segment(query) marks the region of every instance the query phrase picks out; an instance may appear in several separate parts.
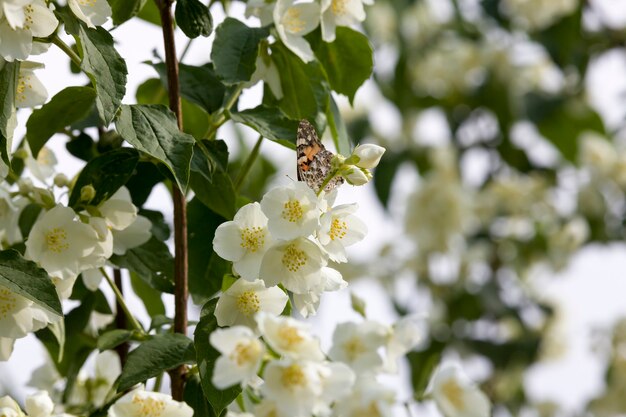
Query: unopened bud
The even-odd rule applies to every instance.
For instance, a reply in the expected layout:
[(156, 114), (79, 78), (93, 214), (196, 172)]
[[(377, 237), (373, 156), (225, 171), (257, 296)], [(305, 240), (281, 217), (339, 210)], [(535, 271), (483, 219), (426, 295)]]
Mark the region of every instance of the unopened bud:
[(95, 188), (91, 185), (86, 185), (81, 188), (81, 201), (88, 203), (89, 202), (95, 197), (96, 193), (96, 192)]
[(31, 192), (33, 188), (33, 183), (31, 179), (27, 178), (23, 178), (18, 180), (19, 193), (23, 194), (27, 194)]
[(378, 165), (382, 156), (385, 152), (385, 149), (383, 147), (373, 144), (367, 144), (363, 145), (358, 145), (354, 150), (352, 156), (358, 157), (355, 163), (359, 168), (372, 169)]
[(359, 186), (363, 185), (367, 183), (372, 179), (372, 175), (367, 169), (363, 169), (356, 166), (351, 166), (345, 169), (344, 169), (341, 175), (348, 183), (352, 185)]
[(60, 173), (56, 175), (55, 176), (53, 180), (55, 186), (60, 187), (66, 187), (69, 185), (69, 181), (68, 177), (64, 174)]

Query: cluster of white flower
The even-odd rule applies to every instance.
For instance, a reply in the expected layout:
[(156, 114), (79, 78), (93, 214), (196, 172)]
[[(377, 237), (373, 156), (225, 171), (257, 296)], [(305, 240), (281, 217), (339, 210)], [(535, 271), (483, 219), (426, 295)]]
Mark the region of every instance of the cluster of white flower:
[[(307, 417), (311, 415), (329, 415), (334, 403), (336, 416), (358, 416), (366, 409), (381, 416), (392, 416), (391, 408), (395, 400), (394, 392), (376, 380), (380, 372), (395, 372), (397, 359), (413, 348), (420, 340), (422, 334), (418, 328), (418, 321), (412, 317), (402, 319), (393, 328), (370, 320), (359, 323), (344, 323), (337, 326), (333, 338), (333, 345), (326, 356), (321, 350), (319, 340), (311, 334), (308, 326), (292, 318), (260, 312), (255, 316), (258, 332), (242, 325), (216, 330), (211, 334), (210, 343), (222, 354), (216, 362), (212, 381), (215, 386), (222, 389), (237, 384), (250, 389), (255, 394), (247, 398), (254, 404), (246, 404), (247, 409), (254, 409), (254, 417), (276, 416)], [(262, 368), (262, 379), (257, 375)], [(381, 348), (386, 354), (381, 356)]]
[(21, 409), (17, 402), (8, 396), (0, 398), (0, 416), (5, 417), (73, 417), (72, 415), (64, 413), (54, 413), (55, 405), (47, 391), (39, 391), (25, 399), (25, 414)]
[(533, 30), (539, 30), (549, 26), (563, 17), (574, 12), (580, 3), (578, 0), (553, 0), (549, 1), (537, 0), (504, 0), (502, 4), (502, 8), (507, 15), (522, 28)]
[[(145, 243), (150, 237), (151, 221), (137, 213), (137, 209), (132, 203), (129, 191), (124, 186), (97, 207), (77, 213), (71, 208), (56, 202), (52, 187), (41, 188), (33, 185), (32, 181), (27, 179), (19, 181), (19, 191), (13, 192), (0, 187), (0, 219), (5, 220), (0, 223), (0, 248), (7, 248), (24, 241), (25, 247), (24, 258), (34, 261), (49, 274), (61, 299), (69, 298), (76, 278), (82, 273), (87, 288), (96, 290), (102, 278), (100, 270), (112, 254), (123, 254), (129, 249)], [(8, 360), (15, 340), (44, 327), (58, 319), (32, 302), (4, 287), (0, 287), (0, 360)], [(46, 180), (54, 171), (50, 169), (56, 160), (50, 151), (42, 150), (39, 156), (44, 155), (48, 163), (38, 163), (27, 155), (26, 164), (40, 180)], [(30, 203), (40, 205), (43, 209), (27, 236), (22, 236), (18, 221), (23, 209)], [(67, 179), (57, 176), (54, 181), (56, 186), (65, 188), (68, 184)], [(87, 198), (96, 191), (90, 186), (86, 186), (83, 195)]]
[(326, 42), (333, 42), (336, 37), (336, 27), (355, 25), (364, 21), (366, 16), (364, 6), (373, 4), (373, 0), (328, 0), (300, 2), (293, 0), (279, 0), (275, 1), (253, 0), (247, 2), (246, 17), (255, 16), (259, 18), (263, 26), (274, 24), (279, 38), (288, 48), (304, 61), (308, 62), (314, 60), (314, 54), (309, 43), (303, 37), (321, 25), (322, 38)]

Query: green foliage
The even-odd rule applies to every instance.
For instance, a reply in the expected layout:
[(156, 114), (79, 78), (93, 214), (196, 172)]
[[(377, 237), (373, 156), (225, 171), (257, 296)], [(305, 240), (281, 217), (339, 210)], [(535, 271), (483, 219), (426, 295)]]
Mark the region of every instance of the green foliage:
[(244, 110), (240, 112), (231, 112), (231, 118), (236, 122), (244, 124), (251, 127), (261, 134), (265, 138), (274, 141), (295, 150), (296, 134), (298, 126), (298, 121), (287, 118), (280, 109), (269, 107), (265, 105), (261, 105), (251, 109)]
[(168, 333), (164, 334), (158, 334), (141, 344), (129, 354), (128, 358), (118, 382), (118, 392), (124, 391), (139, 383), (144, 382), (148, 379), (155, 377), (168, 370), (175, 368), (180, 365), (193, 362), (195, 355), (193, 342), (185, 336), (177, 333)]
[(116, 123), (117, 130), (122, 137), (138, 150), (146, 153), (166, 165), (173, 175), (176, 182), (181, 190), (186, 190), (189, 179), (189, 167), (193, 152), (194, 139), (189, 135), (180, 132), (176, 124), (176, 119), (172, 112), (162, 105), (124, 105)]
[(142, 9), (148, 0), (108, 0), (112, 10), (112, 15), (114, 25), (120, 25), (138, 14)]
[(215, 71), (217, 75), (221, 77), (226, 84), (233, 84), (250, 81), (251, 78), (256, 69), (256, 61), (261, 40), (269, 37), (269, 28), (251, 28), (238, 20), (233, 18), (227, 17), (219, 26), (216, 31), (216, 35), (211, 54), (211, 58), (215, 65)]
[(10, 150), (7, 147), (7, 138), (11, 138), (13, 134), (13, 129), (11, 120), (13, 116), (19, 72), (19, 61), (5, 63), (0, 69), (0, 101), (2, 104), (0, 111), (0, 136), (3, 142), (0, 150), (2, 153), (2, 157), (7, 163)]
[[(101, 155), (88, 162), (80, 173), (73, 186), (69, 199), (69, 206), (76, 208), (82, 205), (88, 205), (97, 206), (109, 198), (121, 187), (126, 183), (133, 173), (136, 166), (139, 160), (139, 154), (136, 150), (127, 148), (121, 148)], [(81, 188), (90, 185), (95, 189), (95, 196), (88, 202), (81, 201)]]
[(113, 349), (122, 344), (131, 340), (133, 336), (133, 331), (124, 329), (114, 329), (101, 334), (98, 338), (97, 342), (97, 346), (98, 350), (103, 351)]
[(198, 0), (177, 0), (175, 8), (175, 14), (176, 22), (184, 33), (190, 38), (195, 38), (199, 36), (207, 37), (211, 34), (213, 27), (213, 21), (208, 7), (203, 4)]
[(41, 149), (54, 134), (61, 131), (67, 126), (86, 117), (89, 112), (92, 105), (96, 99), (96, 93), (93, 88), (85, 87), (67, 87), (56, 95), (40, 109), (34, 110), (27, 122), (27, 137), (30, 148), (35, 158)]
[(30, 300), (49, 311), (59, 316), (63, 316), (61, 305), (54, 286), (48, 275), (43, 269), (38, 267), (34, 262), (24, 259), (17, 251), (9, 249), (9, 250), (0, 251), (0, 285)]
[(131, 285), (134, 292), (142, 301), (149, 316), (154, 317), (160, 315), (165, 315), (165, 308), (160, 291), (154, 288), (144, 281), (137, 273), (131, 272)]
[(209, 342), (209, 337), (212, 331), (218, 328), (216, 319), (214, 313), (217, 300), (213, 299), (205, 304), (201, 311), (200, 320), (196, 328), (194, 335), (194, 342), (196, 351), (198, 368), (202, 387), (204, 394), (216, 416), (220, 416), (223, 410), (238, 396), (241, 391), (239, 384), (225, 390), (221, 390), (213, 386), (211, 382), (215, 362), (219, 356), (219, 352), (212, 347)]

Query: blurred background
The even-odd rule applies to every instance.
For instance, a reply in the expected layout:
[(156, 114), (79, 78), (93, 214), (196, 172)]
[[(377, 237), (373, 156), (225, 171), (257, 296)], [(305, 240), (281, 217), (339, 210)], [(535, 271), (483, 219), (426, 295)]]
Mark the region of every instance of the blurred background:
[[(626, 212), (626, 0), (376, 0), (363, 27), (375, 50), (375, 74), (358, 93), (352, 107), (344, 97), (337, 97), (353, 143), (374, 142), (388, 148), (371, 184), (361, 188), (341, 187), (340, 202), (359, 202), (359, 213), (371, 229), (366, 239), (349, 250), (350, 263), (341, 270), (351, 287), (323, 299), (318, 315), (311, 319), (327, 347), (336, 323), (359, 318), (351, 309), (351, 292), (365, 301), (368, 318), (390, 323), (404, 315), (415, 314), (425, 318), (424, 340), (389, 384), (397, 388), (400, 403), (424, 392), (433, 369), (442, 361), (459, 362), (494, 402), (496, 416), (626, 416), (626, 256), (624, 221)], [(134, 19), (111, 32), (130, 70), (125, 103), (164, 101), (156, 71), (144, 62), (163, 55), (160, 29), (146, 21), (152, 19), (147, 8), (140, 19)], [(296, 178), (294, 152), (266, 140), (244, 193), (257, 200), (272, 184), (284, 184)], [(46, 353), (35, 337), (18, 340), (11, 361), (0, 364), (0, 389), (23, 399), (32, 370), (44, 363)], [(47, 67), (37, 72), (51, 96), (68, 85), (85, 83), (88, 79), (71, 71), (65, 56), (54, 47), (37, 59)], [(251, 131), (228, 123), (217, 135), (229, 144), (234, 167), (247, 155), (257, 136)], [(213, 36), (191, 42), (177, 32), (178, 50), (186, 49), (183, 63), (208, 63)], [(84, 163), (67, 151), (63, 136), (48, 142), (58, 161), (56, 170), (75, 175)], [(143, 207), (162, 211), (171, 224), (171, 202), (165, 187), (156, 187)], [(227, 14), (244, 20), (245, 3), (216, 3), (212, 7), (216, 26)], [(238, 108), (252, 108), (261, 101), (262, 85), (244, 91)], [(185, 110), (185, 129), (205, 131), (192, 103)], [(410, 406), (413, 416), (438, 416), (436, 409), (427, 402)], [(128, 296), (141, 319), (149, 320), (140, 301)], [(18, 137), (24, 134), (28, 111), (20, 111)], [(167, 311), (172, 313), (172, 300), (164, 296)], [(405, 416), (408, 411), (400, 406), (396, 415)]]

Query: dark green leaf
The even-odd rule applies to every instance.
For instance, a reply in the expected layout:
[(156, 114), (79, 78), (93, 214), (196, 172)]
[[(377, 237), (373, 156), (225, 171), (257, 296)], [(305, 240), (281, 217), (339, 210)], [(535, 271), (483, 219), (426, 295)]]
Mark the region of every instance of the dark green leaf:
[(432, 373), (438, 365), (445, 345), (440, 342), (432, 341), (430, 346), (426, 350), (418, 352), (408, 352), (407, 357), (411, 370), (411, 378), (414, 392), (414, 396), (418, 401), (422, 400), (425, 391), (431, 378)]
[(31, 229), (38, 217), (42, 210), (41, 205), (34, 203), (30, 203), (22, 209), (18, 222), (19, 227), (22, 235), (25, 239), (29, 234)]
[(195, 304), (202, 304), (219, 291), (223, 274), (232, 270), (231, 264), (218, 257), (213, 251), (212, 243), (215, 230), (225, 219), (211, 211), (198, 199), (194, 199), (187, 205), (188, 227), (189, 289)]
[(171, 232), (169, 224), (166, 221), (163, 214), (161, 212), (152, 210), (144, 209), (140, 209), (139, 214), (149, 219), (152, 224), (151, 231), (155, 238), (162, 241), (166, 241), (170, 236)]
[(246, 110), (239, 112), (232, 112), (231, 117), (233, 121), (245, 124), (253, 128), (264, 137), (295, 150), (296, 137), (298, 125), (298, 121), (292, 120), (286, 117), (280, 109), (267, 107), (263, 104), (255, 108)]
[(160, 291), (154, 289), (143, 280), (135, 273), (130, 273), (132, 289), (135, 293), (143, 302), (149, 316), (153, 317), (159, 315), (165, 315), (165, 308)]
[(3, 157), (11, 151), (6, 148), (6, 139), (12, 137), (13, 133), (13, 121), (11, 121), (15, 107), (16, 91), (18, 82), (20, 61), (5, 62), (0, 71), (0, 102), (2, 106), (0, 110), (0, 136), (3, 137), (4, 142), (1, 149)]
[[(3, 169), (7, 170), (11, 168), (11, 163), (9, 155), (10, 155), (11, 151), (9, 142), (5, 136), (0, 132), (0, 168), (3, 164), (7, 166)], [(7, 172), (3, 172), (0, 169), (0, 178), (3, 178)]]
[(34, 262), (24, 259), (16, 250), (8, 250), (0, 251), (0, 285), (19, 295), (23, 296), (49, 311), (60, 316), (63, 315), (60, 302), (54, 285), (45, 270), (38, 267)]
[(176, 367), (180, 365), (193, 362), (195, 358), (194, 346), (192, 341), (184, 335), (173, 333), (157, 334), (151, 339), (143, 343), (137, 348), (130, 353), (119, 380), (118, 388), (118, 392), (126, 390), (137, 384), (145, 381), (150, 378), (155, 377), (163, 372)]
[(102, 202), (107, 200), (121, 187), (127, 182), (132, 175), (139, 159), (139, 154), (136, 150), (129, 148), (121, 148), (116, 150), (108, 152), (97, 157), (88, 162), (82, 170), (74, 184), (69, 199), (69, 206), (76, 208), (81, 205), (81, 191), (82, 187), (89, 185), (93, 186), (96, 192), (94, 198), (85, 204), (97, 206)]
[(81, 23), (78, 34), (82, 47), (82, 58), (81, 69), (87, 73), (95, 88), (97, 95), (96, 104), (101, 120), (105, 127), (111, 123), (119, 109), (126, 91), (127, 71), (126, 63), (115, 49), (113, 39), (107, 30), (100, 27), (96, 29), (88, 29)]
[(327, 119), (336, 149), (341, 154), (347, 156), (351, 154), (351, 146), (346, 127), (334, 98), (331, 95), (329, 103), (329, 108), (327, 112)]
[(155, 1), (148, 1), (138, 14), (139, 18), (147, 22), (151, 23), (160, 27), (161, 23), (160, 14)]
[(27, 137), (32, 153), (36, 157), (40, 150), (53, 135), (75, 122), (87, 116), (92, 105), (96, 98), (96, 92), (91, 87), (68, 87), (58, 93), (47, 103), (39, 109), (34, 110), (27, 122)]
[(203, 393), (200, 379), (198, 375), (191, 375), (186, 381), (183, 400), (194, 410), (193, 417), (214, 417), (215, 415)]
[(174, 275), (174, 267), (173, 258), (166, 244), (153, 236), (149, 241), (142, 245), (128, 250), (124, 255), (113, 255), (109, 260), (118, 267), (125, 268), (136, 273), (143, 280), (153, 288), (163, 292), (173, 293), (174, 289), (173, 277)]
[(324, 42), (319, 31), (315, 32), (311, 38), (312, 46), (316, 56), (326, 71), (332, 89), (337, 92), (346, 95), (352, 103), (357, 90), (371, 75), (373, 68), (373, 51), (367, 37), (363, 34), (352, 29), (340, 26), (336, 28), (336, 39), (331, 43)]
[(166, 179), (157, 166), (149, 162), (140, 162), (136, 165), (135, 174), (127, 181), (126, 186), (131, 194), (133, 204), (140, 207), (145, 203), (151, 193), (154, 186)]
[(114, 25), (119, 25), (127, 21), (138, 14), (145, 5), (147, 0), (108, 0), (112, 10), (112, 16)]
[(132, 339), (133, 335), (133, 331), (124, 329), (116, 329), (109, 331), (102, 334), (98, 337), (97, 346), (100, 351), (110, 350), (115, 348), (123, 343), (127, 342)]
[(211, 54), (211, 58), (215, 65), (215, 72), (228, 84), (233, 84), (250, 81), (251, 78), (256, 69), (256, 62), (260, 41), (269, 36), (269, 28), (251, 28), (240, 21), (236, 19), (228, 17), (220, 24), (216, 30), (216, 35)]
[(198, 0), (177, 0), (175, 10), (175, 18), (178, 25), (187, 36), (192, 39), (201, 36), (207, 37), (211, 34), (213, 27), (212, 17), (208, 7), (203, 4)]
[(323, 70), (317, 61), (305, 63), (280, 43), (272, 45), (272, 57), (281, 71), (280, 75), (283, 97), (278, 103), (283, 112), (290, 118), (296, 120), (306, 119), (315, 125), (319, 132), (323, 126), (317, 122), (318, 116), (326, 112), (330, 95), (330, 89)]
[(122, 137), (138, 150), (146, 153), (164, 163), (170, 170), (174, 176), (178, 185), (181, 190), (186, 190), (189, 177), (189, 167), (192, 157), (194, 140), (191, 136), (180, 131), (173, 113), (164, 106), (160, 105), (123, 105), (116, 127)]
[(66, 142), (66, 148), (69, 153), (76, 157), (85, 161), (89, 161), (96, 155), (95, 144), (93, 140), (87, 133), (82, 132), (76, 137), (71, 139), (70, 141)]
[(238, 384), (225, 390), (220, 390), (214, 386), (211, 382), (215, 362), (220, 355), (209, 343), (209, 336), (218, 327), (214, 313), (217, 300), (213, 299), (206, 303), (202, 309), (199, 322), (194, 333), (194, 342), (196, 350), (197, 363), (203, 391), (216, 416), (221, 415), (222, 411), (240, 394), (241, 388)]
[(387, 207), (391, 191), (392, 184), (400, 164), (406, 159), (406, 153), (399, 154), (386, 152), (381, 160), (374, 173), (374, 185), (377, 196), (384, 207)]

